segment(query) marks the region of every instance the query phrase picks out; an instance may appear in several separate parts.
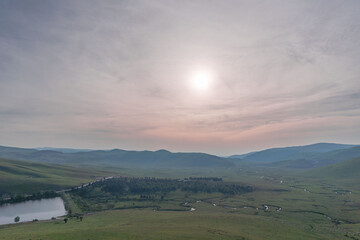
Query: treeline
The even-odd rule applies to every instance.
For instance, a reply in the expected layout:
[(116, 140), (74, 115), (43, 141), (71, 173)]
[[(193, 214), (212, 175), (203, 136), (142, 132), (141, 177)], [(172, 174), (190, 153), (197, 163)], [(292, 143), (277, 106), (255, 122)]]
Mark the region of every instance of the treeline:
[(17, 195), (5, 200), (4, 199), (0, 200), (0, 205), (8, 203), (18, 203), (31, 200), (37, 200), (51, 198), (57, 197), (61, 196), (57, 193), (53, 191), (46, 191), (44, 192), (38, 192), (31, 195)]
[(142, 197), (155, 194), (164, 194), (178, 190), (195, 193), (200, 192), (208, 193), (219, 192), (225, 194), (229, 194), (233, 195), (253, 191), (253, 187), (237, 184), (235, 183), (223, 182), (221, 178), (198, 178), (176, 179), (145, 178), (126, 177), (119, 178), (114, 178), (99, 182), (94, 183), (84, 188), (74, 190), (71, 192), (83, 197), (85, 197), (94, 189), (115, 195), (142, 195)]
[(193, 181), (223, 181), (223, 179), (218, 177), (190, 177), (188, 178), (184, 178), (185, 181), (190, 181), (188, 180)]

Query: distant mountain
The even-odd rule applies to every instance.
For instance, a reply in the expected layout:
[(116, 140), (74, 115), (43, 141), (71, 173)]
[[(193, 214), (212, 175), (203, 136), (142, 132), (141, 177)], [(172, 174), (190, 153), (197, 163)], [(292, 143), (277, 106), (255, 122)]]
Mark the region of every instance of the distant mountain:
[(82, 152), (67, 153), (51, 150), (44, 150), (28, 149), (5, 147), (0, 147), (0, 157), (6, 158), (39, 162), (76, 165), (98, 165), (105, 166), (128, 167), (164, 168), (222, 168), (233, 167), (234, 163), (225, 158), (203, 153), (173, 153), (166, 150), (152, 151), (130, 151), (117, 149), (109, 150), (110, 151), (101, 150)]
[(251, 155), (257, 152), (249, 152), (251, 153), (247, 153), (238, 155), (232, 155), (227, 158), (242, 159)]
[(240, 155), (234, 155), (231, 157), (234, 162), (236, 156), (246, 161), (268, 163), (289, 160), (305, 159), (314, 158), (323, 154), (324, 153), (339, 150), (348, 149), (357, 145), (350, 145), (330, 143), (317, 143), (312, 145), (277, 148), (273, 148), (261, 151)]
[(358, 146), (354, 147), (328, 152), (318, 154), (307, 158), (303, 158), (295, 160), (291, 160), (276, 162), (269, 164), (270, 165), (275, 167), (296, 168), (316, 168), (321, 167), (348, 160), (348, 159), (360, 157), (360, 146)]
[(69, 153), (84, 152), (88, 152), (93, 151), (95, 150), (87, 149), (81, 149), (65, 148), (61, 148), (45, 147), (41, 147), (37, 148), (34, 149), (38, 150), (45, 150), (56, 151), (64, 153)]

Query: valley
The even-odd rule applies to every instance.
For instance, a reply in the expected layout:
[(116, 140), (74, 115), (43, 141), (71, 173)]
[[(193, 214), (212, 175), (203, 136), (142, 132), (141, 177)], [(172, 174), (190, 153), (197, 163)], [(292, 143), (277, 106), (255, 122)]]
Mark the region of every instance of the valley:
[[(64, 223), (63, 219), (0, 226), (0, 239), (68, 239), (71, 235), (79, 239), (144, 239), (185, 239), (351, 239), (360, 239), (360, 188), (358, 175), (359, 157), (324, 166), (310, 169), (277, 168), (263, 165), (249, 164), (245, 168), (243, 163), (233, 168), (151, 168), (147, 169), (118, 167), (111, 170), (106, 166), (95, 168), (91, 165), (78, 169), (74, 167), (74, 175), (70, 175), (61, 181), (56, 176), (57, 171), (66, 171), (72, 165), (57, 166), (47, 163), (37, 163), (27, 161), (3, 160), (2, 165), (10, 168), (12, 162), (14, 170), (6, 176), (14, 179), (14, 185), (5, 185), (1, 188), (2, 196), (21, 193), (25, 176), (33, 176), (33, 180), (28, 182), (28, 186), (38, 186), (26, 189), (45, 191), (52, 187), (37, 185), (39, 178), (47, 177), (58, 185), (53, 190), (63, 187), (59, 192), (66, 205), (68, 222)], [(21, 164), (30, 172), (20, 172), (18, 169)], [(66, 178), (72, 179), (73, 184), (63, 184)], [(71, 178), (80, 170), (77, 180)], [(51, 175), (44, 175), (43, 169)], [(84, 217), (80, 222), (79, 216)]]

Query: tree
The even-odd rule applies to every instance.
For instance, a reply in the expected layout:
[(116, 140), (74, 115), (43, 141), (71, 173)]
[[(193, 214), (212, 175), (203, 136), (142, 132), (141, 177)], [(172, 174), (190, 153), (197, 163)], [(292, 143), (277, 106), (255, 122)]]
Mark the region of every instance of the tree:
[(14, 220), (16, 223), (20, 221), (20, 217), (18, 216), (14, 218)]

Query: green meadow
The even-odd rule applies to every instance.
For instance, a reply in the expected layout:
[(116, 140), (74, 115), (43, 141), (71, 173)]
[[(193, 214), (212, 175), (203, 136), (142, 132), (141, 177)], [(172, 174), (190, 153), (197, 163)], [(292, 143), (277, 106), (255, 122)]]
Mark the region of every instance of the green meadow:
[(334, 233), (337, 235), (328, 234), (326, 226), (321, 226), (321, 230), (313, 229), (299, 221), (288, 222), (287, 219), (276, 218), (272, 216), (258, 215), (227, 210), (219, 207), (214, 207), (208, 206), (204, 203), (199, 203), (194, 205), (198, 209), (193, 212), (155, 211), (148, 209), (139, 209), (117, 210), (101, 212), (86, 216), (83, 221), (71, 219), (66, 224), (62, 221), (33, 223), (27, 224), (20, 224), (16, 226), (2, 227), (1, 232), (0, 239), (52, 239), (56, 240), (75, 239), (151, 239), (339, 239), (342, 234)]
[[(91, 240), (100, 239), (255, 239), (360, 239), (360, 190), (359, 185), (318, 177), (304, 177), (304, 173), (290, 171), (250, 168), (225, 170), (216, 173), (211, 170), (150, 170), (118, 169), (119, 175), (140, 177), (147, 176), (162, 178), (168, 178), (172, 175), (174, 179), (192, 176), (211, 176), (224, 177), (224, 182), (250, 185), (255, 191), (231, 195), (217, 192), (209, 193), (200, 192), (170, 191), (162, 200), (154, 195), (153, 199), (142, 199), (140, 195), (130, 194), (118, 199), (98, 190), (102, 188), (90, 188), (87, 194), (83, 195), (72, 192), (64, 193), (63, 198), (71, 212), (84, 214), (84, 219), (81, 221), (73, 215), (67, 223), (61, 220), (15, 224), (0, 226), (0, 239), (22, 239), (26, 240), (69, 239)], [(87, 203), (91, 205), (91, 209), (86, 208)]]
[(53, 190), (58, 190), (82, 184), (93, 180), (100, 176), (109, 176), (114, 173), (104, 170), (95, 170), (88, 168), (82, 168), (74, 166), (68, 166), (52, 164), (40, 163), (0, 158), (0, 195), (9, 193), (14, 194), (28, 194), (40, 191)]

